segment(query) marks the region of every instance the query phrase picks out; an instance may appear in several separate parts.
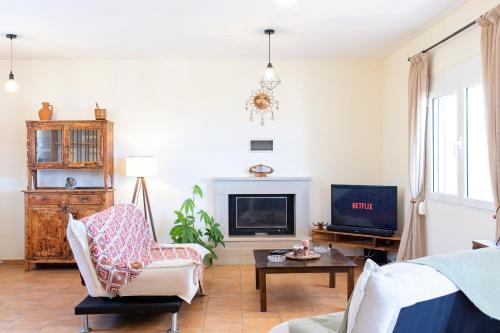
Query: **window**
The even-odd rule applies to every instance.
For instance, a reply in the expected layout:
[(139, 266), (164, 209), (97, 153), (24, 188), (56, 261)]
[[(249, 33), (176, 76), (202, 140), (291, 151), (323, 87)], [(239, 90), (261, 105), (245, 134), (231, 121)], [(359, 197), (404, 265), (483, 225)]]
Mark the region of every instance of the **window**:
[(457, 153), (456, 145), (457, 141), (457, 93), (449, 94), (433, 98), (432, 103), (432, 127), (433, 157), (433, 192), (457, 196), (457, 176), (458, 172)]
[(486, 130), (485, 112), (482, 86), (478, 84), (465, 88), (465, 105), (466, 127), (466, 185), (465, 183), (466, 195), (468, 199), (484, 201), (492, 201), (492, 192), (488, 161), (488, 152)]
[(429, 170), (428, 174), (429, 186), (429, 198), (478, 208), (489, 209), (493, 208), (488, 156), (484, 99), (480, 75), (480, 63), (478, 59), (447, 68), (441, 72), (433, 74), (431, 81), (431, 92), (429, 102), (429, 125), (428, 129), (429, 147)]

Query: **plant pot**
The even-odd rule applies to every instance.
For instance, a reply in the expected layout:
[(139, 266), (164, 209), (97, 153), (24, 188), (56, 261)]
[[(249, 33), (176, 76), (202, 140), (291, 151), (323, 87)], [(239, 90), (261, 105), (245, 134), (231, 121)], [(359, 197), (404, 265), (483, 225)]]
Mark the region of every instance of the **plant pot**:
[(53, 106), (48, 102), (42, 102), (42, 107), (39, 111), (38, 113), (40, 121), (41, 120), (51, 120), (53, 115)]

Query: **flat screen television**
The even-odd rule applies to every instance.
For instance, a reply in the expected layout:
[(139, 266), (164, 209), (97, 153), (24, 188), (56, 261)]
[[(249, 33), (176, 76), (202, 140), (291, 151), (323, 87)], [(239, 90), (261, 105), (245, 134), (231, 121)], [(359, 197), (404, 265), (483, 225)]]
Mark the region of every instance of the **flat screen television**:
[(350, 185), (337, 185), (331, 185), (331, 224), (327, 226), (327, 230), (360, 233), (365, 234), (391, 236), (397, 229), (397, 186), (391, 186)]

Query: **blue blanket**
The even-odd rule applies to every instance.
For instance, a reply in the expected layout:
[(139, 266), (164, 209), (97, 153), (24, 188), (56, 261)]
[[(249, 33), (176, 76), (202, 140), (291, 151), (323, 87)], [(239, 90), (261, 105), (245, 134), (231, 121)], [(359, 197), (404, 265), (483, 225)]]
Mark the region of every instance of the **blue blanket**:
[(487, 315), (495, 319), (500, 320), (500, 249), (494, 248), (486, 248), (477, 250), (441, 255), (426, 257), (410, 261), (411, 263), (423, 264), (432, 267), (444, 275), (454, 283), (467, 297), (477, 308)]

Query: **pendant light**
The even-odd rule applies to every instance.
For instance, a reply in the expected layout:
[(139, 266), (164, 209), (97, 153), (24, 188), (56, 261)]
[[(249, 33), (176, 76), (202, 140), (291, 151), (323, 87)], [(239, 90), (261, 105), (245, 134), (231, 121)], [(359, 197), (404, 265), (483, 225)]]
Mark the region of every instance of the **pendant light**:
[(5, 84), (5, 88), (7, 92), (11, 93), (15, 93), (18, 89), (18, 85), (14, 78), (14, 75), (12, 71), (12, 58), (13, 60), (12, 53), (12, 41), (17, 38), (17, 35), (13, 34), (8, 34), (7, 33), (6, 38), (10, 39), (10, 69), (9, 78), (7, 82)]
[(267, 29), (263, 32), (268, 36), (269, 43), (268, 48), (268, 62), (264, 75), (261, 80), (260, 82), (261, 86), (262, 86), (270, 90), (274, 89), (277, 85), (281, 83), (281, 81), (273, 67), (273, 66), (270, 59), (271, 51), (271, 35), (275, 33), (274, 29)]

